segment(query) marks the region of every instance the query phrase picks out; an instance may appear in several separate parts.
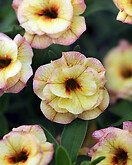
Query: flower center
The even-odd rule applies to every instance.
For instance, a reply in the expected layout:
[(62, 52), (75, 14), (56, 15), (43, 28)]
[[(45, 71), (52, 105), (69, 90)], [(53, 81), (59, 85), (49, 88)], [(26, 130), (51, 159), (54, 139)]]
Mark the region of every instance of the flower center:
[(45, 16), (49, 18), (57, 18), (57, 16), (58, 14), (56, 9), (54, 8), (50, 8), (52, 9), (48, 9), (41, 11), (43, 12), (38, 15), (43, 16)]
[(11, 59), (0, 59), (0, 69), (7, 67), (11, 62)]
[(132, 76), (132, 69), (128, 68), (127, 68), (123, 70), (122, 69), (121, 75), (122, 73), (123, 78), (131, 78)]
[(66, 84), (66, 91), (70, 92), (71, 90), (75, 90), (76, 88), (80, 88), (80, 86), (74, 79), (71, 79), (67, 80), (65, 84)]
[(118, 151), (118, 153), (114, 156), (116, 157), (113, 157), (112, 163), (121, 165), (125, 165), (127, 161), (127, 153), (123, 150), (122, 150)]
[(9, 162), (13, 164), (20, 162), (24, 162), (28, 159), (28, 155), (27, 152), (23, 151), (17, 155), (14, 156), (9, 159)]

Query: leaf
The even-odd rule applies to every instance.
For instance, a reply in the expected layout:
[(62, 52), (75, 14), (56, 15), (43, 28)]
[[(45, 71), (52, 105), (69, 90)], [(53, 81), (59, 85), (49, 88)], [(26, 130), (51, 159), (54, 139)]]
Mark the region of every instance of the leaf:
[(74, 51), (80, 52), (81, 50), (79, 45), (76, 45), (73, 50)]
[(132, 121), (132, 113), (130, 113), (128, 114), (121, 119), (115, 123), (110, 126), (118, 126), (122, 124), (123, 122), (128, 121)]
[(59, 146), (56, 140), (55, 139), (47, 129), (40, 125), (43, 129), (46, 136), (48, 142), (54, 143), (54, 149), (55, 151), (58, 146)]
[(90, 165), (95, 165), (99, 163), (100, 162), (106, 158), (103, 156), (100, 157), (92, 161)]
[(79, 155), (77, 158), (76, 165), (80, 165), (82, 163), (80, 162), (86, 161), (90, 161), (91, 158), (85, 155)]
[(120, 101), (114, 105), (110, 106), (109, 109), (111, 112), (118, 116), (123, 117), (125, 117), (123, 116), (131, 112), (132, 105), (130, 101), (128, 100), (122, 100)]
[(69, 156), (66, 150), (64, 150), (66, 149), (61, 146), (59, 146), (56, 151), (55, 159), (56, 161), (56, 165), (71, 165), (71, 161)]
[(9, 95), (8, 94), (4, 94), (4, 95), (0, 97), (0, 115), (4, 113), (8, 108), (9, 106), (8, 107), (9, 103)]
[(80, 164), (82, 165), (91, 165), (91, 162), (89, 161), (85, 161)]
[(69, 154), (70, 158), (71, 158), (72, 162), (75, 162), (79, 151), (81, 147), (85, 137), (88, 125), (88, 121), (80, 120), (81, 119), (77, 119), (75, 120), (71, 123), (65, 126), (63, 132), (62, 131), (61, 141), (61, 145), (66, 149)]
[(4, 115), (0, 115), (0, 138), (2, 138), (7, 132), (8, 134), (9, 129), (8, 131), (8, 125), (7, 120)]
[(95, 165), (99, 163), (100, 162), (106, 158), (103, 156), (101, 157), (100, 157), (96, 159), (91, 162), (89, 161), (85, 161), (80, 164), (82, 165)]
[(57, 59), (57, 55), (51, 50), (49, 50), (48, 53), (50, 60), (56, 60)]

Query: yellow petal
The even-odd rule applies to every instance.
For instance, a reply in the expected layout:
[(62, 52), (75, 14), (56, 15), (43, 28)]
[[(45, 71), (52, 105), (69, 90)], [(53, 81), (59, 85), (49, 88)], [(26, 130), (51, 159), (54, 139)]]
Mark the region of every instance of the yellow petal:
[(107, 91), (105, 89), (104, 94), (104, 96), (102, 101), (100, 105), (97, 107), (91, 110), (84, 111), (81, 115), (80, 113), (78, 117), (82, 119), (87, 120), (93, 119), (99, 116), (107, 107), (109, 103), (109, 96)]
[(47, 47), (52, 44), (52, 42), (51, 38), (47, 37), (49, 36), (43, 35), (40, 36), (36, 34), (33, 35), (26, 32), (24, 35), (24, 36), (29, 43), (33, 48), (42, 49), (46, 48)]
[(86, 7), (85, 2), (84, 4), (84, 0), (71, 0), (71, 1), (73, 8), (73, 14), (75, 15), (79, 15), (83, 13)]
[(43, 113), (49, 120), (59, 123), (64, 124), (68, 124), (69, 123), (76, 118), (75, 116), (70, 113), (58, 113), (50, 106), (46, 104), (46, 101), (42, 101), (41, 104), (41, 109)]
[(97, 87), (93, 74), (93, 72), (88, 68), (76, 79), (79, 84), (81, 88), (79, 89), (78, 90), (79, 93), (83, 95), (88, 96), (92, 95), (96, 93)]
[(51, 75), (51, 74), (53, 71), (54, 70), (54, 66), (52, 64), (48, 64), (46, 65), (40, 66), (37, 70), (34, 77), (33, 83), (33, 87), (34, 91), (40, 98), (44, 99), (43, 92), (43, 90), (48, 80)]
[(78, 114), (82, 113), (84, 110), (84, 108), (82, 106), (77, 94), (74, 92), (72, 92), (72, 99), (68, 98), (60, 98), (58, 102), (58, 106), (61, 108), (65, 108), (66, 109), (71, 113), (75, 115)]
[(55, 39), (53, 39), (53, 42), (57, 44), (68, 45), (70, 45), (78, 39), (82, 33), (86, 30), (86, 26), (84, 17), (80, 16), (73, 16), (72, 22), (70, 26), (59, 38)]
[(71, 67), (75, 65), (85, 65), (86, 61), (86, 57), (82, 54), (78, 52), (70, 51), (72, 52), (62, 52), (62, 56), (63, 54), (62, 58), (64, 58), (68, 67), (69, 65)]
[(132, 16), (130, 16), (126, 13), (124, 11), (122, 12), (120, 11), (117, 16), (117, 20), (124, 22), (122, 23), (127, 23), (132, 24)]
[(46, 142), (46, 137), (42, 128), (38, 125), (22, 125), (24, 126), (20, 126), (16, 128), (13, 128), (12, 131), (13, 131), (24, 133), (22, 132), (26, 133), (25, 132), (35, 136), (39, 141), (42, 145), (43, 144)]

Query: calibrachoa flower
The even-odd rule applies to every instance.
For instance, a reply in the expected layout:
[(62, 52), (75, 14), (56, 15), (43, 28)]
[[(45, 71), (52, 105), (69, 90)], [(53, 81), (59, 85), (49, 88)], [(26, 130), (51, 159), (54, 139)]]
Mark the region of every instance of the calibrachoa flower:
[(43, 113), (49, 120), (60, 123), (70, 123), (74, 119), (78, 117), (79, 118), (86, 120), (95, 118), (101, 113), (105, 110), (109, 102), (109, 98), (106, 89), (104, 88), (104, 84), (106, 80), (104, 74), (105, 74), (105, 70), (103, 66), (97, 59), (93, 58), (87, 58), (79, 52), (73, 52), (62, 52), (63, 56), (60, 59), (53, 61), (49, 64), (41, 66), (37, 69), (33, 82), (34, 91), (42, 100), (41, 105), (41, 109)]
[(1, 147), (0, 154), (0, 164), (3, 165), (27, 165), (46, 165), (51, 161), (53, 154), (53, 144), (46, 142), (46, 137), (43, 131), (40, 126), (36, 125), (24, 125), (26, 126), (21, 126), (17, 128), (14, 128), (11, 132), (4, 136), (2, 140), (0, 140), (0, 149)]
[(115, 4), (119, 9), (120, 10), (117, 17), (117, 20), (122, 21), (122, 22), (132, 24), (132, 1), (130, 0), (113, 0)]
[(113, 102), (118, 98), (123, 98), (132, 99), (132, 45), (127, 42), (128, 41), (122, 40), (117, 47), (114, 48), (109, 52), (104, 60), (105, 67), (107, 70), (106, 77), (108, 81), (107, 80), (106, 86), (110, 93), (112, 97), (111, 96), (111, 101)]
[(96, 145), (91, 148), (88, 153), (88, 155), (92, 157), (92, 161), (93, 160), (101, 156), (105, 156), (106, 158), (98, 164), (101, 165), (131, 165), (132, 163), (132, 147), (131, 149), (132, 143), (132, 122), (127, 121), (129, 122), (123, 122), (123, 130), (113, 127), (111, 127), (99, 130), (94, 132), (93, 134), (93, 138), (94, 138), (98, 141)]
[(14, 0), (12, 5), (17, 15), (20, 26), (22, 26), (25, 30), (26, 31), (25, 36), (27, 40), (31, 45), (31, 46), (35, 48), (42, 49), (47, 47), (53, 43), (65, 45), (69, 45), (76, 41), (80, 36), (86, 29), (85, 21), (84, 17), (80, 16), (84, 11), (86, 7), (84, 0), (27, 0)]
[(0, 33), (0, 96), (3, 95), (4, 91), (6, 93), (10, 92), (13, 93), (17, 93), (25, 87), (27, 80), (31, 77), (32, 73), (33, 75), (31, 65), (33, 53), (31, 47), (25, 39), (18, 34), (14, 39), (15, 40), (10, 39), (9, 37), (2, 33)]

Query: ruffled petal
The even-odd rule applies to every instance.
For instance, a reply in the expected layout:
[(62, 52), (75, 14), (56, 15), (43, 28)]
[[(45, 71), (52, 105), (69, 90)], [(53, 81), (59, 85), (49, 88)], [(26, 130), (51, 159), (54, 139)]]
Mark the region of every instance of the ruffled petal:
[(73, 13), (74, 15), (78, 15), (82, 14), (85, 10), (86, 8), (86, 4), (85, 6), (84, 0), (71, 0), (71, 1), (73, 8)]
[(69, 123), (76, 118), (75, 116), (70, 113), (57, 113), (51, 106), (47, 105), (45, 101), (42, 101), (41, 104), (41, 109), (43, 113), (49, 120), (59, 123), (64, 124), (68, 124)]
[(70, 26), (67, 30), (67, 31), (62, 34), (59, 38), (53, 40), (53, 43), (65, 45), (70, 45), (78, 39), (82, 33), (86, 30), (86, 26), (84, 17), (80, 16), (73, 16), (72, 22)]
[(104, 94), (104, 96), (102, 101), (100, 105), (94, 109), (85, 111), (81, 114), (80, 113), (78, 117), (82, 119), (87, 120), (93, 119), (99, 116), (107, 107), (109, 103), (109, 96), (107, 91), (105, 89)]
[(32, 34), (34, 35), (28, 33), (27, 31), (24, 35), (24, 36), (29, 43), (33, 48), (39, 49), (43, 49), (47, 47), (52, 44), (52, 39), (45, 35), (42, 35), (40, 36), (36, 34)]
[(50, 76), (54, 69), (54, 66), (52, 64), (48, 64), (46, 65), (40, 66), (37, 70), (34, 77), (33, 83), (33, 87), (34, 91), (40, 98), (44, 99), (43, 92), (44, 87), (45, 87), (48, 80)]
[(20, 126), (16, 128), (13, 128), (12, 131), (15, 131), (23, 133), (24, 131), (24, 133), (28, 133), (35, 136), (39, 141), (42, 145), (43, 144), (46, 142), (46, 137), (42, 128), (38, 125), (22, 125), (24, 126)]

